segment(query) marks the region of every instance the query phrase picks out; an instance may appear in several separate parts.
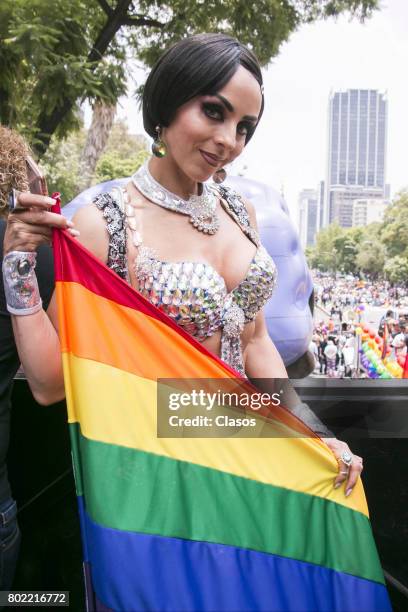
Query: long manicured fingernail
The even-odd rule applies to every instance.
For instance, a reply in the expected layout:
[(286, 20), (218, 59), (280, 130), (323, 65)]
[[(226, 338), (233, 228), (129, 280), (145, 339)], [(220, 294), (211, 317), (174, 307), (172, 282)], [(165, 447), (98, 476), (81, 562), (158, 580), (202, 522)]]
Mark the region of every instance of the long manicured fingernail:
[(71, 228), (74, 227), (74, 223), (72, 221), (68, 220), (67, 222), (67, 226)]
[(347, 497), (351, 494), (352, 490), (352, 488), (350, 488), (346, 490), (345, 495)]
[(52, 198), (48, 196), (46, 198), (47, 202), (50, 206), (54, 206), (56, 202), (55, 199)]
[(80, 236), (80, 232), (78, 230), (74, 229), (70, 229), (72, 228), (68, 229), (68, 231), (72, 236), (76, 237)]
[(337, 482), (334, 486), (334, 489), (338, 489), (341, 485), (341, 482)]

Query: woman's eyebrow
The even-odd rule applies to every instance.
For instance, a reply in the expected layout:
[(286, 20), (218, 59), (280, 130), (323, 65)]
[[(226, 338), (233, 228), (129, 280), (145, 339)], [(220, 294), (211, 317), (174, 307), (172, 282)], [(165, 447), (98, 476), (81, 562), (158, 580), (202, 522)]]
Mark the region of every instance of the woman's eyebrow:
[[(218, 98), (223, 104), (227, 109), (230, 112), (234, 112), (234, 108), (232, 104), (230, 103), (228, 99), (221, 95), (217, 93), (213, 95)], [(258, 121), (258, 117), (249, 115), (245, 115), (242, 120), (253, 121), (251, 122), (256, 122)]]

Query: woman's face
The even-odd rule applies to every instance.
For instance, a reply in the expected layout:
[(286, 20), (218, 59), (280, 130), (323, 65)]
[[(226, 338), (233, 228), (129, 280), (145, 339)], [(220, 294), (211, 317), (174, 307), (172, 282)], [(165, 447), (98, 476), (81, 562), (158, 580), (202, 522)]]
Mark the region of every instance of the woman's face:
[(262, 98), (259, 84), (249, 71), (240, 65), (236, 72), (225, 86), (215, 94), (196, 97), (180, 107), (170, 125), (163, 130), (162, 137), (168, 148), (167, 158), (171, 158), (183, 173), (192, 180), (202, 182), (206, 180), (218, 169), (233, 161), (243, 150), (248, 134), (255, 128), (261, 108)]

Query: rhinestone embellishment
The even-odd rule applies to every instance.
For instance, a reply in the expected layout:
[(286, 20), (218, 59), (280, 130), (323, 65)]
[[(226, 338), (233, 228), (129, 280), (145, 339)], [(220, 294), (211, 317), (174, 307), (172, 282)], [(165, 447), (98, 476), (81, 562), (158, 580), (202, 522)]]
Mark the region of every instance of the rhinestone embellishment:
[(241, 339), (244, 324), (253, 321), (260, 309), (272, 295), (277, 275), (275, 264), (265, 249), (259, 245), (258, 235), (250, 226), (245, 204), (235, 192), (223, 186), (221, 196), (223, 205), (245, 233), (258, 246), (245, 277), (237, 287), (228, 293), (224, 280), (212, 266), (206, 263), (189, 261), (175, 262), (161, 261), (154, 249), (144, 245), (135, 217), (135, 210), (126, 200), (125, 193), (122, 208), (116, 194), (102, 194), (94, 201), (105, 217), (109, 238), (108, 266), (129, 282), (126, 253), (126, 226), (130, 231), (129, 237), (138, 250), (134, 267), (140, 293), (181, 327), (200, 341), (221, 330), (220, 358), (240, 374), (245, 376)]
[(216, 208), (218, 196), (216, 191), (206, 184), (202, 184), (202, 195), (193, 195), (186, 201), (162, 186), (151, 176), (146, 162), (132, 177), (133, 183), (144, 196), (154, 203), (167, 209), (186, 215), (190, 217), (190, 221), (197, 230), (209, 234), (215, 234), (219, 228), (220, 224), (216, 212)]
[(229, 337), (239, 337), (243, 330), (244, 329), (245, 317), (244, 311), (236, 304), (232, 303), (231, 305), (227, 307), (225, 311), (223, 316), (224, 330), (225, 335)]

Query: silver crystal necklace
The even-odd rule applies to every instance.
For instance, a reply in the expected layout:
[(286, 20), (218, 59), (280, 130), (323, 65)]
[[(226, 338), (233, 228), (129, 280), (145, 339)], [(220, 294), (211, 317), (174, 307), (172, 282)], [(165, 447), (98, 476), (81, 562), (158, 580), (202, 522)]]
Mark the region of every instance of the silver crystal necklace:
[(217, 192), (205, 183), (202, 184), (202, 195), (191, 195), (187, 201), (166, 189), (153, 178), (148, 169), (147, 162), (132, 176), (132, 180), (137, 189), (148, 199), (154, 203), (164, 208), (189, 216), (193, 226), (199, 231), (210, 234), (215, 234), (219, 228), (220, 224), (216, 211), (217, 200), (218, 198)]

